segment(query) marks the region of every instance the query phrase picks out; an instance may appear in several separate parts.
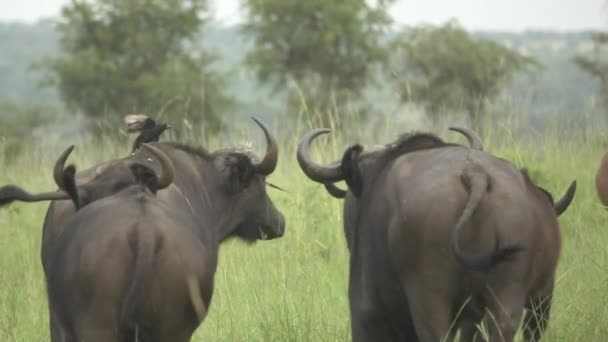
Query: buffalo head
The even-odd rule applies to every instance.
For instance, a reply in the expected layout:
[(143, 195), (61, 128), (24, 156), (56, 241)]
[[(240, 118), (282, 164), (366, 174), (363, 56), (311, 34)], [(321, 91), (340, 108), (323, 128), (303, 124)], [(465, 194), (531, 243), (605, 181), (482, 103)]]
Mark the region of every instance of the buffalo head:
[(278, 145), (276, 140), (265, 125), (255, 118), (252, 119), (262, 130), (266, 138), (267, 148), (265, 155), (260, 157), (253, 150), (246, 148), (227, 148), (218, 150), (210, 154), (213, 165), (220, 174), (220, 186), (231, 209), (227, 214), (230, 225), (235, 228), (230, 235), (240, 237), (247, 241), (252, 241), (278, 238), (284, 234), (285, 224), (284, 216), (275, 206), (266, 191), (266, 178), (275, 170), (278, 160)]

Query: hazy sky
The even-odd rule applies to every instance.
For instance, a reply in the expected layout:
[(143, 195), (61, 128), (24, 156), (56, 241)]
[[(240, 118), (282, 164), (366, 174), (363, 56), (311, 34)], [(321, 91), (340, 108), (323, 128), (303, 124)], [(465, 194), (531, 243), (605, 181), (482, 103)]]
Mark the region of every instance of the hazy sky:
[[(452, 17), (457, 18), (467, 29), (517, 30), (530, 29), (555, 29), (559, 30), (602, 29), (608, 29), (608, 9), (606, 0), (417, 0), (397, 0), (397, 4), (390, 10), (397, 22), (410, 25), (424, 22), (431, 23), (440, 23)], [(31, 22), (43, 17), (54, 16), (58, 14), (61, 6), (69, 0), (0, 0), (0, 20), (18, 20)], [(239, 0), (211, 0), (216, 10), (216, 16), (219, 20), (232, 23), (239, 21)]]

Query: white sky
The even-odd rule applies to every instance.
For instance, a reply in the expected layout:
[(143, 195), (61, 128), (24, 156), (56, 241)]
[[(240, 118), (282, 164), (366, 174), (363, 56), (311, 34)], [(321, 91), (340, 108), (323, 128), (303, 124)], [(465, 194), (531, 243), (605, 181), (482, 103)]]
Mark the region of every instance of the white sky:
[[(398, 0), (390, 11), (397, 22), (410, 25), (422, 23), (441, 23), (453, 16), (468, 29), (501, 30), (547, 29), (559, 30), (608, 29), (608, 5), (606, 0), (416, 0)], [(32, 22), (43, 17), (57, 16), (62, 5), (70, 0), (0, 0), (0, 21), (13, 20)], [(216, 18), (221, 21), (229, 23), (240, 21), (239, 0), (211, 0), (212, 5), (216, 10)]]

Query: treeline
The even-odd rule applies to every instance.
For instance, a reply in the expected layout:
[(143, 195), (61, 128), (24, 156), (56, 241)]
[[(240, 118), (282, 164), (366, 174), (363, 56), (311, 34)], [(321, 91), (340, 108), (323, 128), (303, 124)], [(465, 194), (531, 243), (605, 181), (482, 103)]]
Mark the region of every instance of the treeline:
[[(516, 95), (525, 94), (535, 94), (526, 109), (531, 112), (553, 112), (558, 111), (581, 112), (598, 89), (598, 82), (571, 62), (570, 53), (579, 49), (591, 49), (591, 32), (566, 33), (545, 31), (526, 31), (519, 33), (478, 31), (470, 33), (474, 36), (492, 40), (502, 44), (509, 44), (519, 49), (525, 49), (545, 67), (533, 77), (519, 77), (508, 89)], [(30, 68), (44, 56), (54, 56), (59, 50), (59, 34), (50, 20), (43, 20), (33, 24), (13, 23), (0, 22), (0, 71), (3, 76), (0, 80), (0, 99), (22, 102), (42, 102), (58, 100), (57, 92), (52, 88), (38, 87), (43, 78), (43, 72)], [(231, 92), (245, 103), (255, 102), (258, 88), (252, 75), (248, 74), (242, 64), (246, 52), (254, 45), (245, 39), (237, 27), (212, 24), (199, 34), (202, 43), (220, 56), (217, 62), (217, 67), (226, 71), (233, 70), (228, 84)]]
[(217, 130), (230, 115), (262, 112), (268, 116), (284, 115), (285, 122), (298, 117), (323, 125), (346, 121), (345, 114), (366, 120), (383, 111), (403, 115), (398, 105), (416, 105), (435, 122), (448, 115), (460, 117), (474, 126), (480, 126), (484, 117), (501, 114), (520, 115), (541, 126), (545, 120), (583, 116), (601, 119), (602, 107), (596, 99), (599, 90), (598, 81), (572, 61), (575, 56), (595, 52), (591, 32), (569, 33), (537, 32), (466, 32), (455, 21), (434, 27), (416, 27), (394, 31), (383, 0), (377, 7), (363, 6), (357, 0), (331, 4), (321, 0), (307, 2), (268, 0), (245, 1), (247, 15), (244, 27), (222, 27), (205, 14), (206, 1), (182, 2), (180, 6), (169, 6), (175, 1), (155, 0), (151, 6), (143, 7), (135, 1), (116, 2), (98, 1), (96, 8), (79, 1), (65, 7), (58, 25), (48, 19), (32, 25), (14, 23), (0, 24), (0, 120), (19, 113), (39, 118), (36, 122), (42, 124), (53, 115), (38, 113), (40, 106), (50, 105), (56, 113), (79, 113), (87, 117), (119, 117), (130, 112), (144, 112), (150, 115), (162, 115), (191, 124), (204, 121), (211, 130)]

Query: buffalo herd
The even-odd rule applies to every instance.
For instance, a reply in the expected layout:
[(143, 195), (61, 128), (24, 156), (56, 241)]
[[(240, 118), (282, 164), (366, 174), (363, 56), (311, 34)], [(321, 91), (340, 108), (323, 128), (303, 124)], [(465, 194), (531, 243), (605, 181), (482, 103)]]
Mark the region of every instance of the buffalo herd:
[[(576, 194), (575, 180), (559, 199), (533, 181), (526, 170), (484, 151), (480, 138), (468, 128), (449, 127), (467, 138), (468, 145), (449, 143), (430, 133), (410, 132), (385, 145), (365, 146), (355, 144), (345, 149), (340, 159), (327, 165), (315, 162), (311, 152), (314, 139), (331, 131), (319, 128), (304, 134), (295, 152), (300, 169), (310, 180), (322, 184), (330, 195), (343, 201), (343, 229), (350, 258), (348, 289), (352, 341), (359, 342), (454, 340), (458, 334), (461, 341), (512, 341), (520, 325), (525, 341), (539, 341), (548, 324), (561, 245), (558, 217), (566, 211)], [(232, 147), (211, 151), (184, 143), (159, 141), (160, 135), (171, 126), (146, 118), (129, 123), (129, 131), (140, 132), (127, 157), (102, 162), (78, 173), (74, 164), (65, 166), (75, 146), (68, 147), (57, 159), (52, 174), (58, 189), (35, 194), (13, 184), (0, 188), (0, 207), (16, 201), (28, 202), (51, 201), (42, 224), (41, 259), (48, 299), (51, 342), (107, 341), (189, 341), (210, 308), (220, 243), (233, 236), (249, 242), (279, 238), (285, 234), (286, 219), (266, 192), (267, 179), (278, 166), (279, 146), (275, 137), (263, 123), (253, 118), (265, 136), (267, 148), (262, 156), (249, 147)], [(598, 193), (606, 205), (608, 201), (608, 161), (603, 162), (597, 179)], [(482, 336), (478, 326), (488, 327)], [(344, 180), (345, 190), (335, 184)]]

